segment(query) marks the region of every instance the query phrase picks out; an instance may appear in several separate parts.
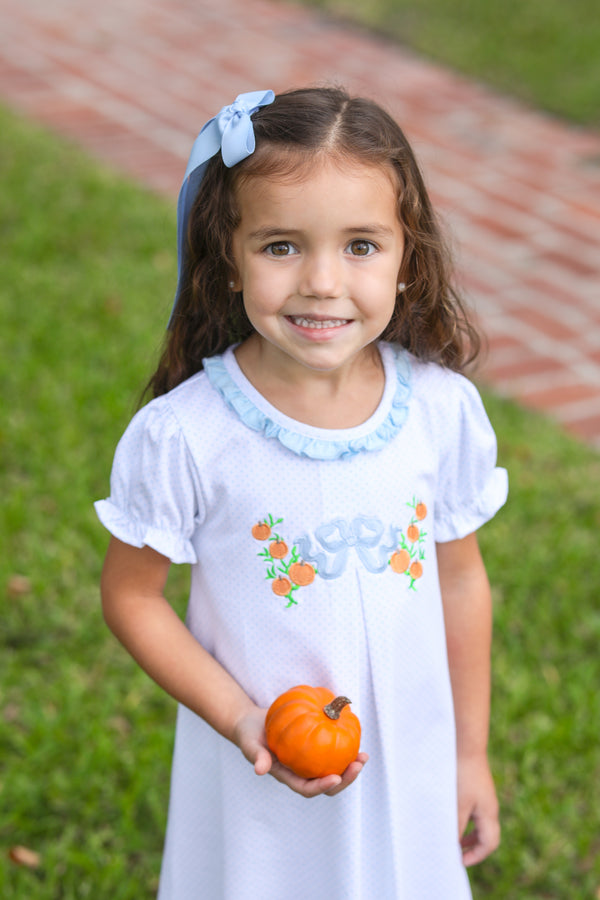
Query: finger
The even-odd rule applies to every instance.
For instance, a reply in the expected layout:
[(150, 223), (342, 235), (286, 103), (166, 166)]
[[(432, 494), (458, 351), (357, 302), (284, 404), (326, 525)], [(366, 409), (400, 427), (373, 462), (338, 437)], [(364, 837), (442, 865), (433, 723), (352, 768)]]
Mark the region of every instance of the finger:
[(318, 779), (312, 779), (306, 780), (300, 791), (302, 795), (308, 798), (315, 797), (324, 794), (329, 794), (335, 791), (342, 782), (341, 776), (333, 775)]
[(368, 760), (368, 754), (364, 753), (360, 753), (356, 760), (350, 764), (343, 774), (341, 783), (333, 789), (326, 792), (328, 796), (333, 796), (348, 787), (359, 775)]
[(306, 779), (296, 775), (289, 769), (278, 762), (276, 758), (271, 757), (272, 763), (269, 772), (278, 780), (306, 798), (310, 798), (321, 794), (334, 795), (342, 790), (355, 780), (369, 758), (367, 753), (361, 752), (355, 761), (351, 763), (342, 776), (334, 775), (326, 776), (322, 778)]
[(273, 760), (272, 766), (270, 770), (271, 775), (294, 791), (308, 798), (316, 796), (334, 788), (341, 782), (341, 777), (337, 775), (324, 776), (324, 778), (306, 779), (299, 776), (286, 767), (280, 764), (277, 760)]
[(339, 793), (350, 785), (356, 778), (362, 769), (362, 765), (358, 764), (352, 764), (347, 771), (348, 774), (344, 773), (341, 781), (338, 785), (331, 789), (326, 791), (328, 796), (333, 796)]
[(500, 829), (497, 821), (483, 821), (478, 823), (477, 827), (462, 838), (461, 843), (463, 851), (463, 862), (465, 866), (470, 866), (478, 864), (496, 850), (500, 842)]
[(472, 849), (467, 850), (463, 850), (463, 864), (467, 867), (476, 865), (484, 860), (488, 856), (491, 851), (488, 851), (481, 845), (476, 842)]

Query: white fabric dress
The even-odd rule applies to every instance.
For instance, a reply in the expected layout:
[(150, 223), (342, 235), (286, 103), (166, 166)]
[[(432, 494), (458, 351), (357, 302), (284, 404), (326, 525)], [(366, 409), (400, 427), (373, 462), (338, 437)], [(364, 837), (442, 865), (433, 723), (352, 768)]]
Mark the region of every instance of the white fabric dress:
[(496, 467), (496, 441), (476, 389), (463, 377), (432, 364), (420, 363), (401, 349), (381, 343), (386, 382), (380, 406), (367, 422), (350, 430), (320, 430), (287, 418), (258, 394), (239, 369), (232, 350), (205, 361), (205, 369), (169, 393), (151, 402), (135, 416), (118, 446), (111, 479), (111, 498), (95, 504), (101, 521), (117, 538), (135, 546), (149, 545), (176, 563), (192, 563), (192, 581), (187, 623), (202, 645), (224, 665), (257, 704), (266, 707), (284, 690), (301, 683), (327, 687), (350, 698), (363, 727), (361, 747), (371, 758), (356, 782), (336, 797), (301, 798), (268, 776), (258, 777), (240, 752), (185, 707), (178, 711), (167, 834), (159, 893), (161, 900), (464, 900), (471, 895), (457, 840), (455, 731), (434, 543), (465, 537), (493, 516), (507, 496), (506, 472)]

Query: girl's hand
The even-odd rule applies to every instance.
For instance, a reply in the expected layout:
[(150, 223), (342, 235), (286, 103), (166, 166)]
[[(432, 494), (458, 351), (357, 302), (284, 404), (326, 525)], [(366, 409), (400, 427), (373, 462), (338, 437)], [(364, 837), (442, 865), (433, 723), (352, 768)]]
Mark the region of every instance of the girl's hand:
[(323, 778), (307, 779), (297, 775), (280, 763), (268, 749), (266, 742), (264, 725), (267, 710), (256, 707), (238, 721), (235, 732), (235, 741), (245, 756), (253, 765), (257, 775), (270, 774), (283, 784), (287, 785), (290, 789), (308, 798), (324, 794), (332, 796), (347, 788), (356, 778), (367, 761), (369, 756), (365, 753), (359, 753), (357, 759), (349, 765), (342, 776), (330, 775)]
[[(492, 777), (486, 755), (458, 760), (458, 791), (459, 833), (465, 867), (479, 863), (494, 851), (500, 843), (500, 831), (498, 803)], [(470, 822), (473, 826), (472, 830), (464, 834)]]

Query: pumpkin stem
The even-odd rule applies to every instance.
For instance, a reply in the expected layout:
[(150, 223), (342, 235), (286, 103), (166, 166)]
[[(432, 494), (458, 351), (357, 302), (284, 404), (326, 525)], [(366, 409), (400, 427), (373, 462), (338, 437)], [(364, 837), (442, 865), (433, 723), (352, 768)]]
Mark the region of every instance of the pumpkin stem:
[(347, 697), (343, 696), (339, 696), (332, 701), (323, 708), (324, 713), (331, 719), (335, 720), (339, 719), (340, 714), (343, 708), (352, 702)]

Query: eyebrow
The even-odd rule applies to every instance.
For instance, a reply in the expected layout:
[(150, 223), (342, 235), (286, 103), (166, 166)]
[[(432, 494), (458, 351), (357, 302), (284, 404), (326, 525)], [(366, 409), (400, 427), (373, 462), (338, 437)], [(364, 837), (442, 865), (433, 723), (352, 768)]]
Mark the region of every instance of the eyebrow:
[(283, 234), (290, 235), (295, 235), (300, 233), (300, 231), (296, 229), (290, 229), (283, 227), (277, 227), (267, 227), (255, 230), (249, 234), (249, 238), (262, 241), (277, 237)]
[[(393, 233), (392, 229), (381, 224), (375, 223), (370, 223), (362, 225), (352, 226), (343, 229), (343, 233), (348, 235), (357, 234), (376, 237), (390, 237)], [(272, 239), (284, 235), (294, 236), (302, 233), (301, 229), (288, 228), (284, 226), (274, 226), (268, 227), (260, 228), (250, 233), (249, 238), (261, 241)]]

